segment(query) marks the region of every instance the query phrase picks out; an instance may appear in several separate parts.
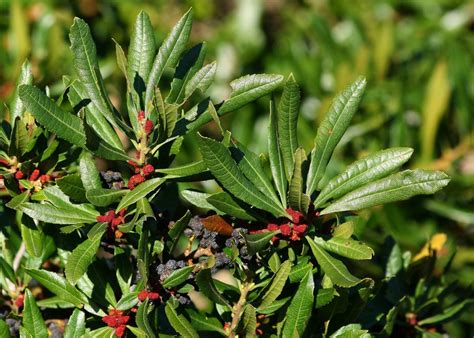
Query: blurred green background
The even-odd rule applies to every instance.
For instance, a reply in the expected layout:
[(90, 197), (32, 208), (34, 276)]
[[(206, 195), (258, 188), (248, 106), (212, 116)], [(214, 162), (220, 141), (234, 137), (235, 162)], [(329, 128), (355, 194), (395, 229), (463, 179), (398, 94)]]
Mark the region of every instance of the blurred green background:
[[(474, 1), (449, 0), (383, 1), (317, 0), (295, 1), (273, 0), (104, 1), (90, 0), (66, 1), (19, 1), (0, 0), (0, 102), (7, 102), (12, 94), (20, 67), (26, 57), (31, 60), (36, 85), (49, 88), (51, 95), (58, 96), (63, 92), (62, 75), (72, 72), (68, 32), (74, 16), (82, 17), (89, 23), (101, 58), (101, 69), (114, 103), (121, 107), (125, 84), (116, 65), (114, 40), (126, 47), (136, 16), (140, 10), (146, 10), (156, 28), (156, 40), (160, 41), (184, 12), (191, 6), (196, 11), (191, 40), (194, 44), (203, 40), (208, 43), (208, 58), (217, 60), (218, 67), (215, 86), (211, 88), (211, 96), (216, 103), (226, 97), (230, 90), (228, 83), (233, 79), (247, 73), (278, 73), (287, 76), (292, 72), (300, 85), (303, 96), (299, 138), (307, 150), (311, 147), (317, 126), (327, 110), (334, 95), (359, 75), (367, 76), (368, 86), (359, 111), (332, 160), (330, 168), (333, 173), (339, 172), (345, 165), (366, 154), (386, 147), (407, 146), (415, 148), (415, 154), (408, 166), (444, 170), (453, 177), (447, 189), (433, 197), (422, 197), (362, 213), (357, 226), (357, 234), (376, 248), (381, 245), (385, 236), (392, 235), (406, 248), (415, 252), (435, 233), (442, 232), (449, 234), (451, 249), (457, 250), (450, 279), (457, 279), (465, 289), (474, 281)], [(263, 152), (266, 147), (266, 125), (268, 109), (268, 97), (225, 118), (225, 126), (230, 129), (235, 137), (255, 150)], [(193, 142), (188, 140), (185, 145), (186, 153), (177, 160), (186, 163), (200, 156)], [(375, 265), (363, 266), (375, 275), (380, 274)], [(462, 326), (455, 326), (452, 332), (461, 332)], [(466, 325), (470, 321), (467, 313), (463, 320)], [(207, 126), (209, 134), (213, 132), (212, 126)]]

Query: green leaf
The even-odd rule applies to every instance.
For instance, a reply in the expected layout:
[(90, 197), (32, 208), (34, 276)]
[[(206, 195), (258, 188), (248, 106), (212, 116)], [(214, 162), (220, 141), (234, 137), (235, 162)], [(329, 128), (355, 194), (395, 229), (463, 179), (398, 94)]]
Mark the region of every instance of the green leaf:
[(312, 272), (308, 272), (300, 283), (299, 287), (288, 308), (286, 320), (283, 327), (282, 336), (287, 337), (301, 337), (312, 314), (312, 311), (314, 299), (314, 284)]
[(195, 279), (200, 291), (207, 297), (214, 302), (218, 304), (225, 305), (230, 309), (231, 307), (230, 305), (221, 292), (218, 291), (214, 283), (210, 269), (203, 269), (196, 275)]
[(185, 102), (194, 92), (199, 91), (204, 94), (212, 83), (214, 79), (216, 72), (217, 68), (217, 64), (215, 61), (211, 63), (206, 65), (200, 69), (187, 83), (184, 89), (184, 98), (183, 102)]
[(86, 191), (94, 189), (101, 189), (101, 182), (99, 172), (96, 167), (95, 162), (91, 154), (87, 152), (83, 152), (80, 159), (79, 166), (79, 170), (81, 177), (82, 182), (84, 187)]
[(95, 257), (101, 241), (102, 236), (105, 232), (106, 228), (104, 228), (101, 232), (97, 233), (91, 238), (87, 239), (80, 244), (72, 251), (67, 260), (65, 267), (65, 274), (68, 281), (73, 285), (86, 273), (89, 266), (91, 264)]
[(283, 208), (274, 202), (268, 197), (257, 191), (250, 181), (246, 179), (243, 173), (241, 172), (232, 158), (228, 149), (223, 144), (208, 138), (200, 137), (198, 143), (205, 162), (207, 166), (218, 181), (236, 197), (249, 204), (269, 212), (277, 216), (285, 216), (286, 214)]
[(337, 237), (341, 238), (346, 239), (350, 238), (353, 234), (355, 225), (353, 221), (348, 221), (334, 227), (332, 234), (333, 237)]
[(165, 182), (166, 178), (155, 178), (146, 181), (138, 185), (135, 189), (131, 190), (123, 197), (118, 206), (116, 210), (118, 211), (131, 205), (135, 203), (147, 195), (152, 192)]
[(65, 112), (41, 91), (33, 85), (22, 85), (19, 89), (19, 94), (28, 112), (34, 115), (37, 121), (42, 124), (45, 128), (59, 137), (71, 143), (80, 147), (85, 147), (86, 141), (86, 137), (82, 120), (76, 116)]
[(123, 311), (128, 310), (137, 305), (139, 300), (138, 301), (138, 296), (139, 292), (138, 291), (130, 292), (126, 291), (129, 293), (123, 295), (121, 299), (117, 302), (116, 308)]
[(91, 102), (85, 87), (81, 81), (77, 80), (71, 80), (67, 77), (63, 77), (63, 81), (68, 88), (68, 98), (75, 111), (85, 108), (85, 116), (87, 124), (91, 126), (95, 134), (103, 140), (114, 149), (123, 153), (123, 147), (119, 137), (116, 132), (104, 116), (98, 107), (92, 102)]
[(250, 256), (254, 255), (254, 254), (264, 250), (270, 244), (270, 240), (276, 235), (280, 232), (278, 231), (265, 231), (265, 232), (254, 234), (249, 234), (244, 235), (245, 241), (248, 249), (248, 253)]
[(17, 88), (11, 102), (10, 109), (10, 120), (15, 123), (17, 117), (22, 118), (24, 110), (24, 106), (19, 96), (19, 86), (26, 84), (30, 85), (33, 83), (33, 79), (32, 75), (31, 66), (28, 60), (25, 60), (21, 68), (20, 73), (17, 80), (16, 87)]
[(243, 326), (242, 328), (242, 332), (245, 336), (246, 337), (255, 337), (256, 329), (257, 328), (256, 309), (250, 304), (246, 304), (245, 308), (241, 322), (239, 324)]
[(167, 168), (163, 168), (157, 169), (157, 172), (172, 176), (173, 178), (178, 176), (178, 178), (196, 175), (200, 174), (206, 171), (207, 167), (204, 161), (202, 160), (195, 162), (177, 167)]
[(303, 279), (307, 272), (312, 270), (313, 269), (313, 265), (309, 260), (309, 256), (302, 258), (296, 265), (292, 267), (289, 277), (290, 283), (295, 283), (299, 282)]
[(272, 283), (269, 288), (263, 296), (262, 301), (259, 308), (265, 308), (271, 305), (278, 297), (281, 293), (290, 273), (291, 269), (291, 261), (287, 260), (281, 264), (278, 270), (273, 279)]
[(16, 283), (16, 277), (12, 267), (7, 262), (4, 258), (0, 256), (0, 270), (1, 276), (6, 278), (10, 280), (12, 283)]
[(338, 293), (337, 293), (336, 289), (332, 288), (322, 288), (317, 291), (315, 306), (316, 310), (317, 309), (321, 308), (330, 303)]
[(225, 336), (226, 334), (222, 327), (221, 321), (216, 318), (207, 317), (203, 314), (193, 310), (189, 309), (187, 312), (191, 320), (193, 327), (198, 331), (204, 331), (217, 332)]
[(205, 200), (210, 204), (216, 209), (217, 209), (219, 214), (224, 214), (235, 217), (242, 220), (247, 220), (251, 221), (256, 219), (251, 215), (250, 215), (248, 211), (241, 207), (232, 197), (232, 196), (225, 192), (221, 192), (209, 195)]
[(155, 88), (158, 84), (164, 71), (167, 67), (174, 68), (178, 62), (181, 55), (184, 51), (189, 38), (192, 22), (193, 13), (190, 8), (178, 22), (167, 37), (163, 42), (154, 61), (148, 80), (146, 88), (145, 105), (152, 99)]
[[(225, 114), (238, 109), (255, 100), (272, 92), (276, 89), (280, 87), (283, 82), (284, 77), (280, 75), (258, 74), (253, 74), (242, 77), (235, 80), (230, 83), (233, 90), (229, 99), (228, 98), (218, 110), (219, 117)], [(201, 114), (197, 119), (187, 125), (186, 127), (188, 131), (194, 130), (212, 120), (212, 117), (207, 110)]]
[(418, 170), (407, 170), (367, 184), (345, 195), (331, 204), (321, 212), (321, 215), (342, 211), (353, 210), (358, 210), (378, 205), (407, 199), (415, 195), (426, 194), (432, 194), (444, 187), (448, 184), (450, 180), (449, 176), (442, 172), (438, 171), (427, 171), (416, 169)]
[(71, 197), (75, 200), (79, 202), (86, 202), (86, 192), (82, 182), (80, 174), (72, 174), (61, 177), (63, 178), (55, 180), (60, 189), (66, 194)]
[(287, 204), (286, 200), (287, 188), (287, 180), (285, 172), (285, 168), (283, 160), (283, 156), (279, 144), (279, 137), (277, 123), (277, 117), (274, 111), (274, 105), (273, 100), (270, 103), (270, 111), (268, 131), (268, 144), (269, 158), (270, 166), (274, 182), (278, 192), (283, 205), (286, 209)]
[[(47, 204), (29, 203), (23, 203), (20, 209), (26, 214), (34, 219), (55, 224), (69, 224), (88, 223), (92, 223), (96, 221), (96, 217), (100, 215), (97, 211), (91, 209), (87, 210), (84, 208), (60, 208)], [(71, 204), (69, 205), (72, 207), (75, 205)]]
[(368, 332), (368, 330), (363, 330), (360, 324), (350, 324), (340, 328), (329, 337), (332, 338), (356, 338), (354, 337), (361, 338), (368, 338), (372, 337)]
[[(156, 51), (155, 41), (153, 28), (148, 15), (141, 10), (136, 19), (130, 42), (128, 53), (128, 65), (127, 69), (128, 77), (134, 87), (140, 86), (144, 90), (152, 66)], [(142, 84), (138, 84), (138, 82), (142, 82)]]
[(330, 180), (325, 186), (314, 202), (315, 207), (318, 207), (330, 199), (336, 199), (351, 191), (356, 189), (366, 184), (366, 183), (386, 176), (406, 162), (412, 155), (414, 149), (408, 148), (392, 148), (380, 151), (355, 162), (349, 166), (340, 174)]
[(266, 307), (260, 307), (255, 310), (258, 312), (258, 313), (267, 315), (275, 313), (278, 310), (286, 304), (291, 297), (286, 297), (275, 301), (271, 304)]
[(205, 43), (201, 43), (194, 46), (185, 53), (179, 62), (174, 75), (170, 91), (165, 101), (170, 104), (176, 103), (181, 104), (187, 100), (188, 96), (185, 95), (185, 88), (190, 80), (199, 70), (202, 67), (207, 48)]
[(178, 314), (169, 301), (165, 305), (165, 312), (168, 319), (171, 325), (180, 335), (184, 337), (195, 338), (199, 338), (198, 334), (186, 318), (182, 315), (178, 315)]
[(162, 286), (165, 288), (173, 288), (187, 281), (194, 267), (192, 266), (188, 266), (181, 268), (174, 271), (163, 281)]
[(78, 338), (82, 337), (85, 333), (86, 326), (85, 325), (85, 316), (84, 312), (83, 312), (78, 309), (74, 309), (74, 310), (69, 319), (67, 323), (66, 328), (64, 334), (64, 338)]
[(154, 334), (154, 330), (150, 323), (148, 316), (148, 314), (150, 306), (148, 299), (146, 299), (138, 308), (136, 316), (136, 321), (138, 328), (145, 332), (146, 333), (146, 337), (153, 338), (157, 336)]
[(465, 307), (472, 303), (474, 303), (474, 299), (466, 299), (463, 301), (459, 302), (444, 309), (443, 308), (443, 312), (437, 315), (420, 320), (418, 323), (419, 326), (428, 325), (438, 324), (454, 320), (458, 316), (459, 316)]
[(319, 247), (310, 237), (306, 236), (306, 238), (316, 259), (322, 270), (331, 280), (335, 284), (342, 287), (351, 287), (356, 285), (362, 281), (351, 274), (343, 263), (329, 255), (326, 251)]
[(276, 205), (283, 207), (274, 189), (261, 164), (259, 157), (254, 153), (248, 149), (242, 144), (238, 143), (236, 148), (231, 146), (230, 151), (240, 170), (251, 183), (263, 194), (271, 198)]
[(87, 200), (95, 206), (104, 207), (117, 202), (126, 194), (130, 191), (123, 189), (121, 190), (107, 189), (100, 188), (98, 189), (92, 189), (88, 190), (86, 194)]
[(106, 92), (104, 82), (99, 68), (96, 47), (91, 35), (89, 27), (85, 21), (76, 17), (71, 27), (69, 36), (71, 44), (71, 49), (73, 56), (74, 66), (81, 82), (84, 86), (87, 97), (96, 108), (113, 126), (118, 127), (114, 117), (114, 110)]
[(370, 247), (359, 241), (352, 240), (339, 237), (334, 237), (326, 241), (322, 238), (315, 236), (313, 241), (321, 248), (347, 258), (358, 260), (362, 260), (371, 259), (375, 252)]
[(23, 317), (22, 324), (29, 334), (36, 338), (48, 337), (48, 332), (40, 311), (30, 290), (25, 288), (25, 297), (23, 313)]
[(62, 277), (55, 273), (50, 271), (35, 269), (26, 269), (26, 271), (30, 276), (36, 280), (54, 294), (63, 300), (73, 304), (77, 307), (81, 307), (85, 304), (89, 303), (87, 299), (84, 294), (83, 294), (72, 285), (68, 282)]
[(11, 338), (9, 327), (3, 319), (0, 319), (0, 336), (6, 338)]
[(306, 213), (308, 209), (310, 201), (308, 196), (303, 193), (303, 180), (302, 169), (303, 163), (306, 159), (306, 154), (302, 148), (297, 148), (295, 156), (294, 171), (292, 174), (291, 180), (289, 188), (289, 204), (292, 209), (300, 211)]
[(22, 120), (18, 119), (14, 124), (9, 147), (8, 152), (11, 155), (15, 155), (18, 157), (20, 157), (28, 151), (28, 146), (30, 141), (30, 137), (25, 124)]
[(25, 245), (28, 254), (34, 257), (41, 257), (43, 253), (44, 236), (43, 232), (39, 230), (35, 227), (35, 228), (30, 227), (22, 223), (20, 224), (21, 236)]
[(318, 184), (325, 172), (328, 163), (335, 148), (349, 125), (352, 118), (357, 108), (365, 88), (366, 82), (365, 78), (359, 77), (356, 81), (335, 98), (332, 105), (318, 129), (315, 141), (315, 147), (311, 154), (311, 160), (307, 180), (306, 194), (309, 196), (318, 188)]
[(297, 130), (297, 125), (300, 103), (300, 92), (298, 84), (296, 83), (292, 74), (291, 74), (285, 84), (281, 99), (278, 108), (278, 129), (279, 143), (284, 164), (287, 179), (290, 180), (294, 170), (295, 154), (298, 147)]
[(191, 190), (181, 190), (180, 195), (184, 200), (193, 205), (199, 208), (213, 210), (219, 213), (219, 212), (220, 211), (207, 201), (207, 198), (212, 195), (209, 194)]

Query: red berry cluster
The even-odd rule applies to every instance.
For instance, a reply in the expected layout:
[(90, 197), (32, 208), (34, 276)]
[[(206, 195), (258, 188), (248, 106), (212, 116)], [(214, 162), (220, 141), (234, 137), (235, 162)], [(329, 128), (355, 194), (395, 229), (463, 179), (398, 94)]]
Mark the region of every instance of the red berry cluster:
[[(35, 182), (34, 186), (35, 191), (39, 191), (45, 183), (52, 181), (50, 175), (46, 174), (41, 175), (40, 170), (38, 169), (34, 169), (32, 173), (27, 178), (27, 180), (31, 182)], [(25, 178), (25, 174), (20, 170), (17, 170), (14, 175), (15, 179), (20, 180)], [(22, 192), (26, 189), (19, 183), (19, 187)]]
[(130, 318), (130, 316), (124, 315), (122, 310), (111, 309), (108, 315), (103, 317), (102, 320), (105, 323), (110, 327), (114, 328), (115, 330), (115, 335), (118, 337), (122, 337), (124, 334), (126, 329), (126, 325)]
[(145, 113), (144, 111), (140, 111), (138, 114), (138, 120), (144, 130), (146, 135), (148, 136), (153, 130), (154, 125), (152, 121), (150, 119), (146, 119), (145, 117)]
[[(303, 214), (290, 208), (285, 209), (292, 218), (292, 223), (286, 223), (278, 225), (272, 223), (267, 225), (267, 229), (271, 231), (275, 231), (279, 230), (282, 236), (292, 241), (299, 241), (302, 235), (307, 231), (308, 225), (304, 223)], [(275, 236), (272, 240), (273, 242), (278, 241), (279, 237)]]
[(146, 290), (142, 290), (138, 295), (138, 299), (143, 302), (144, 301), (147, 299), (153, 300), (157, 300), (160, 296), (159, 293)]
[(151, 164), (146, 164), (145, 166), (141, 167), (135, 162), (130, 160), (127, 162), (134, 167), (134, 170), (135, 174), (129, 178), (128, 187), (132, 191), (136, 186), (145, 181), (147, 177), (153, 173), (155, 169), (154, 168)]
[(99, 222), (109, 223), (109, 230), (113, 233), (116, 238), (120, 238), (123, 234), (118, 228), (119, 225), (125, 223), (125, 215), (126, 209), (121, 209), (117, 215), (114, 210), (110, 210), (104, 215), (97, 216), (96, 219)]

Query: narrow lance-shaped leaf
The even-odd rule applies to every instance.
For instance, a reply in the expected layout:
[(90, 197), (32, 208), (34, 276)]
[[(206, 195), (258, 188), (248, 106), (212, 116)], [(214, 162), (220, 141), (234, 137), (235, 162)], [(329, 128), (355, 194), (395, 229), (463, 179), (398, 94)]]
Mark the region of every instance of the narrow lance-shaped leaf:
[(187, 83), (184, 89), (184, 99), (181, 101), (183, 102), (189, 98), (192, 94), (199, 90), (201, 93), (205, 93), (211, 84), (214, 79), (217, 69), (217, 65), (216, 61), (206, 65), (199, 70)]
[(220, 304), (225, 305), (229, 308), (231, 308), (228, 302), (225, 298), (217, 289), (213, 281), (210, 269), (202, 269), (196, 276), (196, 282), (199, 288), (199, 291), (203, 293), (207, 297), (214, 302)]
[(85, 21), (76, 17), (70, 31), (70, 35), (71, 49), (73, 54), (74, 66), (78, 74), (79, 78), (84, 86), (88, 97), (96, 107), (113, 126), (118, 127), (117, 123), (114, 117), (114, 110), (106, 92), (104, 82), (100, 73), (95, 43), (93, 41), (89, 27)]
[(287, 193), (287, 181), (282, 154), (279, 144), (279, 139), (277, 123), (277, 117), (274, 110), (274, 103), (272, 99), (270, 102), (269, 124), (268, 129), (268, 146), (270, 167), (275, 185), (278, 192), (284, 208), (286, 209), (287, 203), (286, 195)]
[(203, 64), (206, 53), (206, 43), (201, 43), (194, 46), (185, 53), (179, 62), (174, 75), (171, 85), (170, 93), (168, 95), (165, 101), (171, 104), (175, 103), (180, 104), (185, 102), (185, 87), (190, 80), (202, 66)]
[(283, 329), (282, 336), (287, 337), (301, 337), (312, 314), (314, 298), (314, 282), (312, 273), (310, 270), (300, 283), (299, 287), (288, 308), (286, 320)]
[(159, 187), (163, 183), (165, 182), (166, 178), (155, 178), (146, 181), (138, 185), (135, 189), (131, 190), (123, 197), (118, 206), (116, 210), (119, 211), (123, 208), (126, 208), (131, 205), (135, 203)]
[(64, 334), (64, 338), (77, 338), (82, 337), (84, 336), (86, 327), (85, 326), (85, 316), (84, 312), (83, 312), (78, 309), (74, 309), (74, 310), (67, 323), (66, 328)]
[(85, 295), (83, 294), (68, 282), (64, 278), (53, 272), (43, 270), (33, 269), (26, 269), (27, 273), (50, 291), (55, 294), (63, 300), (73, 304), (78, 307), (82, 307), (84, 304), (88, 304), (88, 301)]
[(294, 171), (291, 180), (289, 190), (289, 204), (292, 209), (302, 211), (300, 212), (306, 213), (308, 209), (309, 205), (309, 197), (303, 193), (303, 180), (302, 169), (303, 163), (306, 159), (305, 151), (301, 148), (297, 148), (295, 156)]
[(282, 209), (283, 207), (274, 189), (274, 188), (266, 174), (257, 155), (245, 147), (243, 144), (237, 143), (236, 148), (232, 147), (230, 149), (232, 156), (237, 163), (238, 167), (248, 180), (259, 190), (265, 195), (271, 198), (276, 205), (281, 205)]
[[(130, 43), (128, 54), (128, 65), (127, 70), (129, 79), (134, 86), (143, 86), (143, 90), (145, 90), (145, 85), (148, 79), (149, 73), (152, 66), (156, 50), (153, 28), (151, 24), (149, 16), (141, 10), (136, 19)], [(136, 83), (138, 82), (142, 82), (142, 84)]]
[(24, 111), (24, 106), (19, 96), (19, 87), (22, 85), (27, 84), (31, 85), (33, 83), (33, 79), (31, 69), (31, 65), (27, 59), (23, 64), (21, 68), (20, 73), (16, 85), (16, 90), (14, 95), (12, 101), (10, 108), (10, 119), (13, 124), (18, 116), (21, 118)]
[(166, 316), (174, 330), (176, 330), (180, 335), (184, 337), (195, 338), (199, 338), (198, 334), (186, 318), (182, 315), (178, 315), (175, 308), (171, 305), (169, 301), (166, 303), (165, 310)]
[(59, 208), (48, 204), (28, 203), (30, 202), (22, 204), (20, 208), (24, 213), (31, 217), (40, 221), (56, 224), (67, 224), (90, 223), (94, 222), (99, 213), (96, 211), (87, 211), (83, 209), (73, 208)]
[[(217, 111), (219, 116), (223, 115), (240, 108), (253, 101), (272, 92), (276, 89), (280, 87), (284, 79), (284, 77), (280, 75), (264, 74), (255, 74), (242, 77), (235, 80), (230, 83), (233, 90), (229, 99), (227, 99)], [(186, 126), (187, 130), (191, 131), (196, 129), (212, 120), (212, 117), (207, 110), (196, 119)], [(192, 120), (191, 116), (186, 115), (185, 118), (189, 118)]]
[(164, 71), (167, 67), (174, 68), (178, 62), (179, 58), (184, 51), (189, 37), (192, 24), (192, 19), (193, 13), (191, 9), (178, 21), (160, 47), (159, 51), (154, 61), (148, 80), (146, 88), (145, 105), (152, 100), (155, 89), (159, 82)]
[(219, 182), (227, 189), (238, 198), (251, 205), (269, 212), (277, 216), (285, 216), (286, 214), (282, 207), (276, 204), (269, 198), (258, 191), (239, 169), (232, 158), (228, 149), (222, 144), (209, 138), (199, 137), (198, 142), (203, 158), (208, 167)]
[(194, 267), (192, 266), (186, 266), (184, 267), (174, 271), (163, 281), (162, 286), (166, 288), (172, 288), (177, 286), (183, 283), (187, 280), (191, 273)]
[(69, 256), (65, 268), (65, 272), (67, 280), (73, 285), (86, 273), (89, 266), (91, 264), (95, 257), (101, 241), (102, 236), (106, 229), (105, 227), (101, 232), (96, 233), (92, 238), (87, 239), (77, 246), (72, 252)]
[(77, 80), (72, 81), (68, 78), (64, 77), (65, 84), (69, 89), (68, 94), (68, 99), (75, 110), (85, 108), (85, 117), (87, 122), (99, 137), (111, 146), (120, 151), (123, 151), (123, 147), (119, 137), (97, 106), (90, 101), (85, 87), (81, 81)]
[(64, 111), (59, 107), (39, 89), (31, 85), (22, 85), (19, 89), (19, 94), (22, 101), (28, 111), (35, 116), (36, 120), (51, 132), (56, 134), (59, 137), (77, 146), (84, 147), (86, 143), (86, 135), (80, 118)]
[(322, 238), (316, 236), (314, 239), (314, 242), (323, 249), (337, 254), (341, 256), (353, 259), (360, 260), (371, 259), (374, 254), (374, 252), (370, 247), (359, 241), (338, 237), (334, 237), (326, 241)]
[(99, 173), (95, 164), (95, 162), (91, 154), (87, 152), (83, 152), (80, 159), (79, 166), (79, 170), (84, 188), (86, 189), (86, 191), (94, 189), (101, 189), (101, 183)]
[(351, 274), (343, 263), (329, 255), (326, 251), (317, 245), (310, 237), (306, 236), (307, 241), (309, 244), (316, 260), (320, 266), (322, 270), (331, 280), (334, 284), (343, 287), (351, 287), (356, 285), (362, 281)]
[(278, 108), (278, 127), (279, 143), (285, 167), (285, 171), (287, 179), (290, 179), (294, 169), (295, 153), (298, 147), (297, 130), (297, 124), (300, 102), (300, 92), (298, 84), (295, 81), (293, 75), (290, 75), (286, 83), (285, 84), (281, 99)]
[(106, 189), (100, 188), (98, 189), (92, 189), (87, 191), (86, 196), (89, 202), (96, 206), (102, 207), (107, 206), (120, 200), (128, 191), (126, 190), (122, 190)]
[(364, 185), (368, 182), (384, 177), (403, 164), (411, 157), (414, 149), (408, 148), (391, 148), (385, 150), (379, 151), (355, 162), (347, 167), (343, 172), (330, 180), (318, 196), (314, 203), (315, 207), (322, 205), (328, 200), (338, 198), (349, 192), (358, 188)]
[(153, 328), (150, 323), (148, 315), (149, 310), (150, 306), (148, 299), (146, 299), (138, 308), (138, 310), (136, 316), (136, 321), (138, 328), (145, 332), (146, 333), (146, 337), (152, 338), (156, 337)]
[(37, 257), (41, 257), (43, 253), (44, 233), (36, 228), (31, 228), (22, 223), (20, 225), (21, 235), (27, 251), (30, 256)]
[(319, 182), (325, 173), (326, 167), (336, 146), (342, 137), (348, 126), (357, 108), (365, 88), (366, 82), (365, 78), (360, 77), (351, 85), (335, 98), (332, 105), (318, 129), (315, 141), (315, 147), (311, 154), (311, 160), (307, 180), (306, 194), (310, 196), (318, 187)]
[(44, 320), (32, 294), (29, 289), (25, 289), (25, 299), (24, 304), (22, 325), (28, 332), (32, 337), (44, 338), (48, 337), (48, 332)]
[(341, 198), (331, 204), (321, 212), (322, 215), (335, 212), (353, 210), (357, 210), (391, 202), (405, 200), (413, 196), (423, 194), (432, 194), (444, 187), (448, 184), (450, 180), (449, 176), (442, 172), (436, 171), (418, 170), (407, 170), (370, 183), (345, 195)]
[(249, 212), (238, 204), (228, 193), (224, 192), (220, 192), (211, 195), (206, 198), (206, 201), (219, 211), (218, 214), (224, 214), (235, 217), (242, 220), (247, 220), (251, 221), (255, 219)]
[(266, 307), (271, 305), (278, 297), (281, 293), (291, 270), (291, 262), (288, 260), (281, 264), (278, 270), (273, 279), (272, 283), (264, 295), (261, 303), (258, 309), (262, 309)]

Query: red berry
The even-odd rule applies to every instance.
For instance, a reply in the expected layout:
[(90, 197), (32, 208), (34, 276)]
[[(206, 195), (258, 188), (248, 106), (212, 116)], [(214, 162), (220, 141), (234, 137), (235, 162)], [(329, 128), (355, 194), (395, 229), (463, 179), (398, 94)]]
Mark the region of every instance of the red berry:
[(292, 218), (292, 222), (296, 224), (300, 223), (300, 221), (303, 216), (303, 214), (301, 212), (294, 210), (291, 208), (287, 208), (286, 210), (288, 213)]
[(147, 119), (144, 126), (145, 133), (148, 135), (153, 131), (154, 124), (153, 123), (151, 120)]
[(140, 121), (144, 119), (145, 117), (145, 113), (143, 110), (139, 112), (138, 115), (138, 120)]
[(35, 169), (31, 174), (29, 178), (30, 181), (35, 181), (39, 178), (40, 174), (40, 171), (37, 169)]
[(293, 231), (297, 233), (298, 234), (302, 234), (306, 231), (308, 226), (305, 224), (299, 224), (301, 225), (296, 225), (293, 227)]
[(126, 329), (126, 325), (121, 325), (115, 329), (115, 335), (118, 337), (122, 337), (124, 334)]
[(20, 294), (15, 300), (15, 305), (19, 308), (23, 307), (24, 305), (24, 295), (22, 295)]
[(137, 167), (138, 166), (138, 162), (137, 164), (136, 162), (132, 160), (129, 160), (126, 162), (134, 167)]
[(17, 171), (15, 174), (15, 178), (18, 180), (22, 179), (24, 177), (24, 173), (21, 171)]
[(149, 292), (148, 294), (148, 298), (151, 300), (157, 300), (159, 297), (159, 293), (153, 292)]
[(44, 174), (46, 175), (41, 175), (39, 179), (41, 180), (39, 181), (43, 184), (50, 181), (51, 180), (50, 175)]
[(119, 211), (119, 215), (122, 217), (125, 215), (126, 211), (126, 210), (127, 209), (123, 208)]
[(143, 302), (144, 301), (148, 298), (148, 291), (144, 290), (142, 290), (138, 295), (138, 299)]
[(268, 230), (271, 231), (275, 231), (279, 230), (279, 226), (275, 224), (268, 224), (267, 227)]
[(121, 217), (117, 217), (119, 218), (114, 218), (111, 223), (112, 226), (115, 227), (123, 223), (123, 218)]
[(146, 176), (154, 172), (154, 167), (150, 164), (148, 164), (143, 167), (143, 174)]
[(289, 236), (291, 233), (291, 226), (290, 228), (289, 224), (284, 224), (280, 226), (280, 230), (282, 234), (282, 235), (287, 236)]

